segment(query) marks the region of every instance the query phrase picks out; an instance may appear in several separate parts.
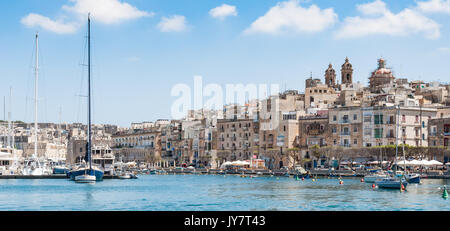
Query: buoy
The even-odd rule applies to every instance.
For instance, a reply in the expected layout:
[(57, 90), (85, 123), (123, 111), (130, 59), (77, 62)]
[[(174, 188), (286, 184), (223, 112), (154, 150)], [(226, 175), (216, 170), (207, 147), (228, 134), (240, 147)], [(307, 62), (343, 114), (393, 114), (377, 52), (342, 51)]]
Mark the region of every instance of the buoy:
[(449, 198), (448, 197), (448, 193), (446, 187), (444, 187), (444, 189), (442, 197), (445, 199)]
[(361, 182), (364, 182), (364, 178), (361, 178)]
[(372, 184), (372, 188), (375, 188), (377, 186), (374, 184)]
[(340, 179), (339, 184), (342, 185), (343, 183), (342, 179), (341, 181)]

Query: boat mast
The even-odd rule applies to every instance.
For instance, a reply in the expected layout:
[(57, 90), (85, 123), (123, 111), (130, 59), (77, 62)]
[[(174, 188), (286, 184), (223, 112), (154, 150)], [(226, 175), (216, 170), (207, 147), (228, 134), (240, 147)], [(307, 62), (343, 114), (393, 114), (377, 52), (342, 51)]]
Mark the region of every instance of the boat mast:
[(38, 137), (37, 131), (38, 129), (37, 121), (38, 113), (37, 115), (38, 109), (37, 105), (38, 89), (38, 67), (39, 63), (38, 56), (39, 58), (38, 43), (38, 33), (36, 33), (36, 46), (35, 65), (35, 93), (34, 97), (35, 109), (34, 128), (35, 126), (34, 133), (34, 157), (37, 158)]
[(398, 169), (397, 156), (398, 158), (398, 143), (399, 129), (399, 125), (400, 109), (400, 105), (398, 105), (397, 110), (396, 128), (396, 153), (395, 160), (396, 166), (395, 171), (399, 170)]
[(10, 95), (9, 104), (8, 121), (8, 129), (7, 146), (9, 148), (13, 147), (12, 146), (11, 133), (12, 133), (11, 122), (11, 105), (12, 91), (12, 87), (10, 87)]
[(91, 79), (91, 66), (90, 43), (90, 12), (88, 15), (88, 143), (87, 147), (89, 166), (90, 170), (92, 170), (91, 151), (91, 85), (90, 87)]

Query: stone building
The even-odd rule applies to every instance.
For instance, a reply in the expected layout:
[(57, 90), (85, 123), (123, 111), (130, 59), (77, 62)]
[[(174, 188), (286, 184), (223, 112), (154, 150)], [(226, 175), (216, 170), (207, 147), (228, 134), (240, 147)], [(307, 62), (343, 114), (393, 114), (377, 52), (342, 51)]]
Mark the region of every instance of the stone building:
[(222, 120), (218, 120), (217, 127), (217, 149), (218, 147), (217, 155), (219, 160), (222, 164), (224, 161), (247, 160), (252, 158), (253, 154), (257, 151), (258, 141), (259, 123), (251, 119), (236, 119), (238, 120), (230, 119), (224, 119)]
[(380, 93), (382, 88), (393, 84), (395, 80), (395, 78), (391, 70), (392, 69), (386, 68), (385, 64), (385, 60), (381, 57), (378, 61), (378, 68), (374, 71), (373, 71), (371, 76), (369, 79), (369, 87), (371, 90), (371, 92)]
[[(450, 148), (450, 117), (445, 117), (447, 118), (436, 118), (429, 120), (428, 125), (428, 142), (430, 147), (442, 146), (448, 149)], [(448, 156), (445, 162), (449, 161)]]
[(335, 108), (329, 108), (329, 126), (331, 130), (330, 137), (330, 145), (336, 146), (349, 147), (362, 147), (362, 120), (361, 111), (360, 107), (339, 107)]
[[(427, 129), (428, 120), (436, 116), (436, 109), (428, 108), (401, 106), (400, 108), (393, 106), (388, 106), (384, 107), (371, 107), (361, 108), (363, 115), (363, 146), (368, 147), (384, 145), (395, 145), (398, 137), (398, 144), (404, 143), (413, 146), (428, 146)], [(398, 121), (398, 133), (397, 130), (397, 119)]]

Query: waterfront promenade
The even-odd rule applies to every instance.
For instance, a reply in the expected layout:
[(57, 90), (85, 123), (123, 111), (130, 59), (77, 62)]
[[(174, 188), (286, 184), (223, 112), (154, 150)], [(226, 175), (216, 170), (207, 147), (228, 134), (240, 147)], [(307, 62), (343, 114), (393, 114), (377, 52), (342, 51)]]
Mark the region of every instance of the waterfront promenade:
[[(293, 177), (300, 174), (296, 171), (259, 169), (260, 170), (241, 169), (231, 170), (211, 169), (207, 169), (169, 168), (162, 168), (157, 171), (157, 175), (178, 175), (193, 174), (216, 175), (229, 175), (252, 176), (268, 176), (289, 177)], [(307, 176), (312, 177), (363, 177), (370, 174), (370, 171), (360, 170), (355, 171), (349, 170), (332, 170), (322, 169), (320, 170), (309, 170)], [(64, 174), (54, 174), (52, 175), (33, 176), (15, 175), (0, 175), (0, 180), (3, 179), (65, 179), (68, 177)], [(423, 179), (429, 178), (430, 179), (450, 179), (450, 172), (446, 171), (428, 171), (419, 173)], [(118, 179), (118, 176), (105, 175), (103, 179)], [(134, 172), (140, 175), (144, 175), (148, 174), (138, 170)]]

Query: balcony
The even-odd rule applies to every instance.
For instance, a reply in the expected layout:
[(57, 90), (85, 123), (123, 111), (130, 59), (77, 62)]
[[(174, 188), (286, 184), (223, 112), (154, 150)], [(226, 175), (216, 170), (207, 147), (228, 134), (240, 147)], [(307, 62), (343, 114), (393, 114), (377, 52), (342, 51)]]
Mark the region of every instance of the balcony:
[(343, 119), (339, 121), (341, 124), (350, 123), (350, 120), (348, 119)]
[(341, 132), (340, 134), (342, 135), (349, 136), (350, 134), (350, 132)]

